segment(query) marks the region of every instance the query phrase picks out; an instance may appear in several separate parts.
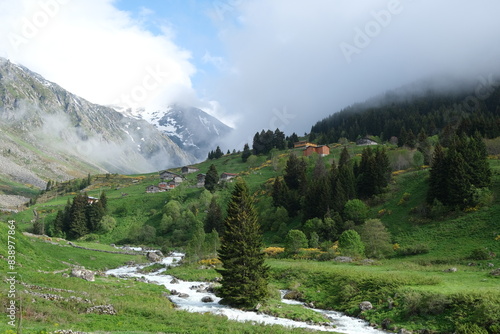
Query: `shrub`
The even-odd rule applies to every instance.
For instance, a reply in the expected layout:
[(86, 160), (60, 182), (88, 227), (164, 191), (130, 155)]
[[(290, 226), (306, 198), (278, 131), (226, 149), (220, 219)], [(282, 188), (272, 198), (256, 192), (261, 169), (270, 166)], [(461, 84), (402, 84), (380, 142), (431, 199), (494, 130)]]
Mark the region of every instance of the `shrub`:
[(474, 260), (487, 260), (493, 258), (492, 254), (488, 249), (483, 247), (484, 248), (477, 248), (473, 250), (472, 251), (469, 257), (469, 259)]
[(365, 254), (367, 257), (378, 258), (384, 258), (388, 256), (393, 252), (393, 248), (391, 242), (391, 237), (390, 233), (387, 229), (379, 219), (369, 219), (361, 226), (360, 233), (361, 239), (365, 247)]
[(342, 255), (348, 256), (359, 257), (364, 256), (365, 247), (359, 235), (356, 231), (352, 230), (347, 230), (342, 233), (338, 241), (338, 244)]
[(456, 326), (456, 330), (455, 333), (458, 334), (488, 334), (488, 332), (486, 329), (482, 328), (477, 325), (473, 323), (468, 323), (464, 324), (460, 324)]
[(413, 255), (426, 254), (430, 251), (428, 245), (424, 244), (415, 244), (417, 245), (402, 247), (397, 250), (398, 254), (405, 256)]
[(296, 254), (298, 253), (300, 248), (306, 248), (308, 245), (308, 241), (306, 236), (302, 231), (298, 230), (290, 230), (287, 234), (285, 240), (285, 252), (289, 254)]
[(347, 202), (344, 207), (344, 220), (349, 220), (353, 221), (357, 224), (362, 224), (368, 215), (368, 208), (365, 203), (358, 199), (354, 199)]

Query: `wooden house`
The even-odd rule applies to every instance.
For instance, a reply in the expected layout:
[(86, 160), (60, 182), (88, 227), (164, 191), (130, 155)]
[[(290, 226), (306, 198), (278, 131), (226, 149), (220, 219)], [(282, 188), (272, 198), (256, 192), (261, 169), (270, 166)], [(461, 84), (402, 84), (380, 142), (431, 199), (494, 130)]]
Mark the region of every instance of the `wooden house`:
[(196, 172), (197, 172), (201, 171), (196, 167), (190, 166), (185, 166), (181, 168), (182, 175), (183, 174), (188, 174)]
[(323, 157), (330, 154), (330, 148), (326, 145), (323, 145), (319, 146), (308, 146), (304, 149), (303, 154), (305, 156), (309, 156), (314, 153), (316, 153)]
[(205, 180), (206, 174), (201, 173), (197, 175), (197, 187), (199, 188), (204, 187)]
[(151, 186), (146, 187), (146, 193), (156, 193), (160, 192), (160, 188), (159, 187), (154, 185), (149, 185)]
[(178, 179), (180, 179), (181, 180), (177, 182), (179, 183), (182, 182), (182, 176), (172, 172), (168, 171), (163, 171), (159, 173), (160, 177), (161, 180), (164, 181), (173, 180), (177, 178)]

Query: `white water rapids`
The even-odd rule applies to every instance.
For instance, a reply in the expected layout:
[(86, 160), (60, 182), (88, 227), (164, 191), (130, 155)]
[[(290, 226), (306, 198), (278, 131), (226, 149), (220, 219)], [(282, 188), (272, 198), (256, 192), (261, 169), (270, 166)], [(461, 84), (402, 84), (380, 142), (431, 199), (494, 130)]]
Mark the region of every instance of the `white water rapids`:
[[(247, 321), (252, 323), (275, 324), (287, 327), (296, 327), (313, 329), (319, 331), (334, 331), (339, 333), (354, 334), (368, 334), (387, 333), (373, 328), (363, 320), (346, 316), (339, 312), (316, 309), (312, 309), (327, 316), (333, 326), (326, 326), (314, 325), (303, 322), (271, 316), (255, 312), (239, 310), (228, 306), (219, 304), (220, 298), (211, 293), (204, 291), (199, 293), (195, 287), (207, 286), (207, 282), (200, 282), (176, 280), (179, 283), (170, 283), (176, 278), (165, 273), (166, 269), (161, 269), (156, 272), (147, 274), (138, 272), (143, 268), (151, 264), (144, 265), (132, 265), (109, 270), (105, 273), (124, 278), (128, 277), (143, 278), (152, 283), (165, 286), (169, 291), (176, 290), (178, 293), (190, 295), (187, 297), (181, 297), (178, 295), (171, 295), (170, 300), (176, 304), (180, 309), (192, 312), (204, 313), (209, 312), (214, 314), (223, 315), (229, 319), (243, 322)], [(168, 265), (174, 265), (183, 258), (184, 254), (180, 253), (173, 253), (163, 259), (161, 263)], [(288, 304), (302, 304), (301, 302), (292, 300), (282, 299), (282, 302)], [(213, 301), (207, 303), (201, 301), (203, 297), (211, 297)]]

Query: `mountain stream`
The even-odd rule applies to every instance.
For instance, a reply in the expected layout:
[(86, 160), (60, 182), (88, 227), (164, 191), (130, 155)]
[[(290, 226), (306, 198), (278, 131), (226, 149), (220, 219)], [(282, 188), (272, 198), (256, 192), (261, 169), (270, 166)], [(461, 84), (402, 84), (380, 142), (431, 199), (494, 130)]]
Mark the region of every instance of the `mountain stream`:
[[(179, 280), (165, 272), (167, 269), (163, 268), (154, 273), (141, 273), (140, 270), (150, 264), (142, 265), (131, 265), (109, 270), (105, 273), (122, 278), (144, 278), (147, 282), (165, 286), (170, 291), (176, 290), (176, 295), (169, 296), (170, 300), (177, 305), (178, 308), (190, 312), (204, 313), (209, 312), (214, 314), (223, 315), (229, 319), (243, 322), (247, 321), (252, 323), (275, 324), (287, 327), (294, 327), (307, 328), (319, 331), (332, 331), (340, 333), (353, 334), (367, 334), (386, 333), (386, 332), (372, 328), (368, 323), (360, 319), (349, 317), (339, 312), (319, 309), (312, 309), (323, 314), (328, 318), (333, 326), (326, 326), (316, 325), (298, 321), (266, 315), (261, 313), (249, 311), (244, 311), (219, 304), (220, 298), (205, 289), (210, 284), (205, 282), (185, 281)], [(179, 253), (173, 253), (162, 259), (162, 263), (168, 266), (174, 265), (182, 259), (185, 254)], [(294, 300), (282, 299), (282, 303), (293, 304), (303, 304)], [(207, 302), (201, 302), (204, 297), (210, 300)], [(141, 250), (135, 247), (134, 250)]]

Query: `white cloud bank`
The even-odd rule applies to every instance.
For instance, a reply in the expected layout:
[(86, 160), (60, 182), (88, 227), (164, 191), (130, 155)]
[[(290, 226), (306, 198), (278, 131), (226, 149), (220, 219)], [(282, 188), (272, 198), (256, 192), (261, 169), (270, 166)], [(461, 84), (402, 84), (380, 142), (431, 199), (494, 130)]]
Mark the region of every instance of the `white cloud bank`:
[(497, 40), (500, 33), (500, 2), (493, 0), (474, 1), (464, 0), (355, 0), (273, 0), (227, 0), (225, 6), (214, 6), (212, 16), (220, 28), (220, 35), (228, 51), (227, 64), (232, 70), (206, 84), (211, 93), (225, 108), (227, 113), (238, 113), (242, 115), (237, 124), (242, 130), (238, 132), (248, 138), (261, 129), (278, 126), (288, 134), (294, 131), (302, 135), (317, 121), (349, 105), (417, 80), (443, 75), (476, 79), (478, 75), (488, 76), (499, 71), (500, 45)]
[[(115, 9), (113, 0), (7, 0), (0, 3), (0, 55), (25, 66), (69, 90), (95, 103), (104, 104), (116, 103), (132, 107), (142, 106), (160, 97), (164, 103), (177, 100), (179, 96), (193, 96), (190, 77), (195, 73), (195, 68), (190, 62), (190, 52), (181, 49), (172, 42), (172, 34), (167, 27), (162, 27), (162, 35), (154, 35), (143, 27), (141, 22), (134, 20), (128, 13)], [(146, 8), (141, 15), (142, 20), (148, 14)]]

